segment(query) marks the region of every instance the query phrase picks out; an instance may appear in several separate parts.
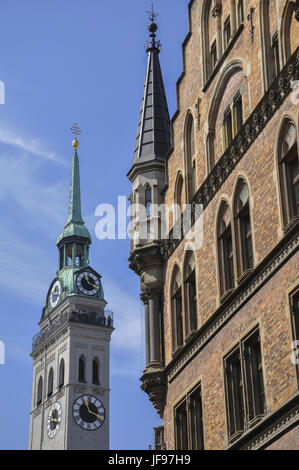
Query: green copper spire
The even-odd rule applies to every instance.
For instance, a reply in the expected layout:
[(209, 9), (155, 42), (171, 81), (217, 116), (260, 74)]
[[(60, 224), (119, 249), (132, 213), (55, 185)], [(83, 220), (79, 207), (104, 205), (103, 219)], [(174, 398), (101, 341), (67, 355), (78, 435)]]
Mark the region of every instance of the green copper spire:
[(73, 158), (71, 180), (70, 193), (68, 215), (67, 224), (73, 223), (84, 224), (82, 217), (81, 210), (81, 204), (80, 183), (80, 179), (79, 160), (77, 150), (76, 150)]
[(68, 217), (65, 228), (58, 238), (57, 243), (58, 245), (62, 239), (74, 236), (77, 236), (83, 238), (87, 238), (91, 242), (91, 238), (88, 229), (84, 225), (84, 223), (81, 212), (81, 204), (80, 181), (79, 159), (78, 157), (77, 150), (79, 143), (76, 136), (73, 142), (73, 146), (75, 151), (73, 159), (72, 168), (70, 191), (68, 214)]

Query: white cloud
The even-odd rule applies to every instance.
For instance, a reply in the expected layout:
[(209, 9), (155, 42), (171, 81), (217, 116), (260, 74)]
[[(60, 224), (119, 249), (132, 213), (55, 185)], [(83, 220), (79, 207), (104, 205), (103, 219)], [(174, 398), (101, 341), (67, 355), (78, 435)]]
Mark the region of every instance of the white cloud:
[(57, 156), (55, 152), (46, 149), (42, 139), (34, 138), (23, 137), (9, 130), (2, 129), (0, 131), (0, 143), (12, 146), (30, 154), (49, 160), (51, 160), (57, 163), (64, 165), (64, 162)]

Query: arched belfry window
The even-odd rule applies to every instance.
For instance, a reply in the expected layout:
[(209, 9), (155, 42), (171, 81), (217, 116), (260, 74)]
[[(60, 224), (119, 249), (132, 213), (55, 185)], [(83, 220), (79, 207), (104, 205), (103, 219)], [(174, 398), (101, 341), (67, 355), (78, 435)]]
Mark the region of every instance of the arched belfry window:
[(197, 330), (197, 296), (196, 281), (195, 258), (194, 253), (190, 253), (187, 257), (184, 264), (184, 288), (185, 310), (185, 319), (186, 335), (196, 330)]
[(86, 382), (85, 373), (86, 373), (85, 369), (86, 361), (84, 356), (82, 354), (79, 359), (79, 378), (78, 376), (79, 382), (84, 383)]
[(182, 290), (182, 280), (181, 273), (178, 267), (175, 266), (173, 274), (172, 282), (171, 287), (171, 302), (172, 324), (172, 346), (173, 352), (183, 345), (183, 329)]
[(229, 205), (224, 201), (221, 206), (218, 218), (218, 225), (217, 229), (218, 239), (218, 252), (219, 268), (220, 286), (220, 290), (221, 296), (227, 292), (234, 288), (235, 284), (234, 269), (234, 255), (233, 251), (232, 228), (232, 224), (231, 211)]
[(297, 131), (294, 123), (287, 118), (283, 124), (279, 140), (279, 170), (281, 194), (284, 226), (288, 225), (293, 219), (299, 216), (299, 179), (298, 156)]
[(99, 377), (99, 361), (97, 357), (96, 356), (93, 360), (92, 365), (92, 382), (94, 385), (98, 385), (100, 384)]
[(59, 369), (59, 389), (60, 389), (64, 386), (65, 372), (65, 366), (64, 359), (61, 359)]
[(247, 271), (253, 268), (254, 264), (252, 236), (252, 230), (250, 214), (249, 197), (249, 190), (247, 185), (242, 178), (237, 185), (234, 203), (235, 226), (236, 240), (236, 247), (237, 263), (238, 277), (242, 276)]
[(185, 142), (185, 167), (186, 181), (187, 201), (190, 202), (194, 195), (196, 190), (196, 172), (195, 149), (194, 122), (192, 115), (189, 113), (187, 119), (186, 125)]
[(48, 379), (48, 399), (51, 395), (52, 397), (53, 391), (53, 383), (54, 379), (53, 368), (51, 367), (49, 372)]
[(38, 382), (37, 393), (37, 406), (38, 406), (42, 403), (43, 391), (43, 381), (42, 377), (40, 377)]

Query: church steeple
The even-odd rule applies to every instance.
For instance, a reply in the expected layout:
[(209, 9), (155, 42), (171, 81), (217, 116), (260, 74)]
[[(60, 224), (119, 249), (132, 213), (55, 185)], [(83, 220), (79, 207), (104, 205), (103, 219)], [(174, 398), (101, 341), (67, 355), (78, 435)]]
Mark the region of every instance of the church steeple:
[(69, 202), (68, 212), (68, 216), (65, 228), (58, 238), (57, 245), (60, 245), (63, 239), (67, 239), (74, 236), (85, 238), (89, 245), (91, 242), (91, 237), (87, 228), (85, 227), (81, 211), (81, 203), (80, 180), (79, 159), (77, 151), (79, 144), (77, 136), (81, 132), (76, 123), (72, 128), (72, 130), (75, 134), (75, 138), (72, 144), (74, 149), (74, 154), (72, 166), (71, 180)]
[(161, 46), (160, 41), (156, 41), (156, 34), (158, 27), (155, 21), (157, 16), (152, 9), (148, 29), (150, 33), (150, 40), (146, 45), (146, 49), (148, 56), (146, 73), (141, 107), (133, 160), (133, 166), (157, 160), (159, 161), (164, 160), (170, 147), (170, 123), (168, 107), (165, 92), (160, 64), (159, 55)]

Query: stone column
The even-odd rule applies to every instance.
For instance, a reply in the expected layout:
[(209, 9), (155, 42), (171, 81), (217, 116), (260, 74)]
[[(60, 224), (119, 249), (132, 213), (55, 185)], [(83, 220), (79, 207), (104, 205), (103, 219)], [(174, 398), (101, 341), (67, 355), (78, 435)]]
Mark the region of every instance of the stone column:
[(149, 313), (149, 297), (146, 292), (144, 292), (140, 295), (141, 299), (144, 304), (145, 326), (145, 349), (146, 365), (147, 367), (150, 362), (150, 334)]
[(222, 7), (221, 5), (217, 5), (213, 8), (212, 15), (216, 20), (216, 33), (217, 53), (217, 63), (223, 54), (222, 37), (222, 24), (221, 19), (222, 11)]
[(235, 34), (237, 29), (237, 25), (236, 8), (236, 0), (230, 0), (230, 9), (231, 27), (231, 36), (232, 38)]

